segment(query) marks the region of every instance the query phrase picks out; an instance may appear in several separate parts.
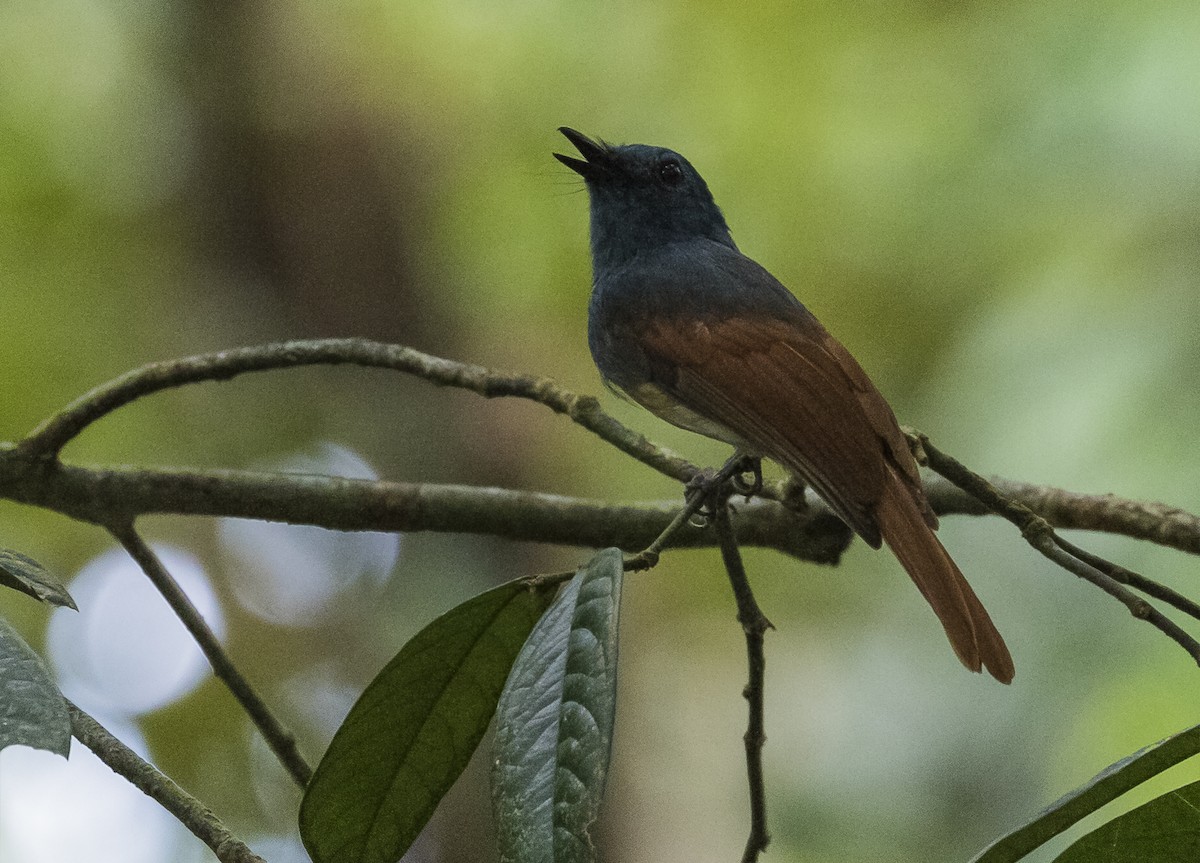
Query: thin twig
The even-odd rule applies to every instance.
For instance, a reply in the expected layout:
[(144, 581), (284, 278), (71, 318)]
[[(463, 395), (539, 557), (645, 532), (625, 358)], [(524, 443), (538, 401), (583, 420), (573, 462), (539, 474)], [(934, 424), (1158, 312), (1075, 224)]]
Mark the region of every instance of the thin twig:
[(299, 752), (294, 735), (283, 726), (233, 663), (200, 613), (152, 550), (139, 535), (131, 521), (109, 525), (109, 530), (138, 564), (191, 634), (208, 660), (216, 676), (223, 681), (263, 735), (268, 745), (300, 788), (305, 789), (313, 771)]
[[(627, 572), (639, 572), (654, 568), (659, 561), (661, 553), (670, 543), (672, 538), (682, 526), (712, 501), (706, 492), (722, 487), (729, 479), (740, 472), (738, 460), (730, 460), (717, 474), (703, 471), (697, 476), (698, 485), (688, 485), (685, 495), (685, 504), (656, 538), (642, 551), (623, 559), (623, 569)], [(522, 580), (532, 589), (544, 589), (559, 585), (575, 576), (576, 571), (561, 571), (554, 573), (545, 573), (526, 577)], [(748, 502), (751, 494), (747, 494)]]
[(1200, 605), (1170, 588), (1147, 577), (1091, 553), (1058, 536), (1058, 543), (1064, 550), (1120, 582), (1162, 601), (1193, 618), (1200, 621)]
[(766, 824), (765, 788), (763, 775), (762, 752), (766, 739), (764, 727), (764, 687), (765, 667), (764, 634), (772, 625), (758, 606), (747, 577), (730, 521), (727, 493), (724, 484), (717, 489), (713, 506), (713, 518), (720, 545), (723, 560), (730, 580), (738, 610), (738, 618), (745, 635), (749, 671), (747, 684), (743, 691), (749, 707), (748, 727), (744, 737), (750, 800), (751, 828), (742, 859), (743, 863), (754, 863), (769, 844), (770, 839)]
[[(714, 504), (710, 489), (723, 488), (728, 481), (743, 472), (742, 459), (735, 455), (716, 473), (701, 471), (686, 485), (685, 504), (656, 538), (643, 550), (625, 561), (625, 571), (638, 571), (655, 567), (662, 551), (666, 548), (680, 528), (708, 505)], [(748, 503), (753, 495), (762, 491), (761, 481), (757, 489), (745, 495)]]
[(625, 560), (625, 567), (626, 571), (638, 571), (652, 568), (658, 564), (661, 553), (671, 539), (683, 525), (689, 521), (704, 504), (700, 496), (696, 496), (692, 499), (687, 501), (670, 522), (654, 540), (645, 549)]
[[(990, 509), (1018, 527), (1026, 541), (1042, 554), (1068, 571), (1086, 580), (1123, 603), (1135, 618), (1148, 622), (1176, 642), (1200, 665), (1200, 643), (1148, 602), (1125, 588), (1116, 578), (1076, 554), (1077, 547), (1059, 537), (1047, 521), (1028, 507), (1006, 498), (989, 482), (931, 444), (925, 436), (917, 435), (929, 467), (979, 500)], [(1105, 570), (1112, 570), (1116, 565), (1103, 561)], [(1093, 560), (1100, 561), (1104, 559), (1088, 555)]]
[(156, 392), (198, 382), (224, 380), (246, 373), (305, 366), (346, 364), (387, 369), (417, 376), (435, 384), (466, 389), (487, 397), (515, 397), (534, 401), (564, 415), (622, 451), (667, 476), (685, 482), (697, 472), (695, 466), (657, 446), (602, 411), (596, 397), (576, 395), (547, 377), (499, 371), (429, 355), (407, 347), (354, 338), (279, 342), (153, 363), (130, 371), (86, 393), (33, 430), (18, 446), (22, 453), (44, 459), (55, 459), (65, 445), (92, 423), (124, 405)]
[(209, 809), (121, 742), (87, 713), (68, 700), (67, 705), (73, 736), (96, 755), (101, 761), (167, 810), (212, 850), (221, 863), (264, 863), (264, 861), (233, 835)]

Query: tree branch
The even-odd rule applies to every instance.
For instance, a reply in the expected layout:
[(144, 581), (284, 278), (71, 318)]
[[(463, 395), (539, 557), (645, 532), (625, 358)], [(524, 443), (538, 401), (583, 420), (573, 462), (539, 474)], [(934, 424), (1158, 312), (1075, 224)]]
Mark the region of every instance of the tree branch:
[(1100, 570), (1122, 584), (1128, 585), (1156, 599), (1163, 601), (1195, 619), (1200, 620), (1200, 605), (1170, 588), (1142, 575), (1099, 557), (1059, 537), (1059, 542), (1065, 550), (1087, 564)]
[(748, 681), (742, 693), (748, 702), (748, 724), (744, 739), (750, 800), (751, 826), (741, 863), (754, 863), (766, 849), (770, 839), (766, 824), (766, 803), (763, 773), (762, 752), (766, 740), (764, 723), (765, 631), (773, 626), (758, 606), (744, 568), (730, 520), (727, 492), (723, 483), (711, 498), (714, 522), (719, 539), (722, 557), (730, 580), (738, 611), (737, 618), (744, 632), (748, 662)]
[[(598, 548), (616, 546), (632, 553), (647, 548), (680, 511), (682, 503), (666, 502), (621, 505), (542, 493), (467, 486), (374, 481), (322, 476), (210, 470), (192, 471), (151, 468), (88, 468), (30, 458), (16, 450), (0, 451), (0, 498), (51, 509), (79, 520), (102, 525), (149, 514), (171, 514), (252, 518), (352, 531), (427, 531), (486, 534), (519, 540)], [(774, 548), (799, 558), (826, 564), (835, 563), (850, 540), (850, 532), (816, 499), (808, 510), (799, 513), (772, 502), (756, 500), (740, 508), (738, 537), (741, 544)], [(713, 532), (685, 525), (670, 539), (673, 548), (713, 547)]]
[[(727, 492), (719, 492), (711, 509), (712, 523), (700, 528), (690, 521), (697, 501), (620, 505), (555, 495), (490, 488), (358, 480), (290, 474), (69, 466), (58, 461), (62, 448), (93, 423), (133, 401), (164, 390), (199, 382), (226, 380), (245, 373), (306, 366), (348, 364), (393, 370), (486, 396), (525, 398), (550, 408), (662, 474), (687, 483), (702, 473), (696, 466), (645, 439), (603, 412), (594, 397), (576, 395), (544, 377), (508, 373), (438, 358), (408, 348), (357, 339), (332, 339), (269, 344), (150, 364), (97, 387), (39, 425), (16, 446), (0, 444), (0, 498), (47, 508), (109, 529), (147, 573), (200, 644), (216, 673), (237, 697), (298, 784), (304, 787), (311, 772), (288, 734), (233, 665), (206, 624), (134, 528), (135, 518), (154, 513), (255, 518), (343, 530), (432, 531), (487, 534), (519, 540), (641, 551), (625, 561), (628, 570), (653, 567), (662, 549), (719, 546), (732, 584), (747, 645), (749, 722), (745, 740), (751, 799), (751, 830), (742, 861), (755, 861), (768, 843), (762, 773), (764, 656), (763, 635), (770, 624), (755, 602), (741, 560), (739, 545), (767, 546), (813, 562), (836, 563), (853, 535), (818, 499), (790, 481), (771, 484), (738, 508), (736, 525), (730, 520)], [(1020, 527), (1026, 539), (1048, 557), (1122, 601), (1136, 617), (1147, 620), (1183, 646), (1200, 664), (1200, 644), (1125, 585), (1200, 617), (1200, 605), (1143, 576), (1096, 557), (1059, 537), (1051, 526), (1107, 531), (1200, 555), (1200, 518), (1177, 508), (1001, 480), (986, 481), (921, 439), (932, 467), (949, 480), (928, 483), (929, 500), (940, 515), (998, 513)], [(212, 847), (222, 861), (262, 863), (200, 805), (71, 705), (75, 735), (112, 767), (160, 802)], [(532, 578), (534, 583), (565, 578), (567, 573)]]
[(54, 460), (64, 446), (93, 422), (146, 395), (198, 382), (227, 380), (241, 374), (305, 366), (346, 364), (392, 370), (417, 376), (434, 384), (466, 389), (486, 397), (515, 397), (534, 401), (564, 415), (617, 448), (667, 476), (685, 482), (695, 474), (696, 466), (651, 443), (602, 411), (596, 397), (576, 395), (546, 377), (505, 372), (433, 356), (404, 346), (387, 344), (356, 338), (278, 342), (152, 363), (133, 370), (86, 393), (33, 430), (18, 446), (25, 455)]
[[(931, 444), (927, 437), (918, 433), (915, 438), (923, 456), (931, 468), (977, 499), (991, 510), (1017, 526), (1028, 543), (1058, 565), (1098, 587), (1124, 604), (1135, 618), (1145, 620), (1175, 641), (1200, 665), (1200, 643), (1149, 603), (1127, 590), (1113, 574), (1121, 568), (1081, 549), (1058, 536), (1047, 520), (1023, 504), (1008, 499), (992, 484)], [(1150, 580), (1138, 577), (1144, 583)]]
[[(193, 471), (158, 468), (88, 468), (30, 457), (11, 446), (0, 446), (0, 499), (47, 508), (82, 521), (103, 525), (117, 519), (159, 514), (242, 517), (320, 526), (336, 530), (430, 531), (486, 534), (520, 540), (597, 548), (615, 545), (632, 554), (647, 548), (684, 506), (676, 501), (619, 504), (534, 492), (466, 486), (358, 480), (333, 477), (220, 470)], [(990, 484), (1006, 498), (1042, 514), (1038, 507), (1047, 506), (1047, 520), (1054, 526), (1110, 532), (1200, 555), (1200, 518), (1177, 508), (1102, 495), (1088, 495), (995, 478)], [(735, 527), (739, 545), (772, 548), (801, 559), (826, 564), (836, 564), (852, 535), (818, 498), (809, 493), (801, 510), (758, 497), (741, 505)], [(928, 497), (938, 514), (992, 514), (985, 504), (936, 475), (927, 482)], [(670, 548), (714, 547), (717, 538), (712, 530), (685, 525), (671, 539)]]
[(142, 539), (130, 521), (110, 525), (109, 530), (146, 574), (193, 637), (208, 660), (216, 676), (225, 684), (263, 735), (269, 747), (302, 790), (307, 786), (312, 770), (299, 753), (294, 735), (287, 731), (236, 667), (203, 617), (153, 551)]
[[(665, 475), (687, 483), (698, 473), (694, 465), (645, 439), (603, 412), (595, 398), (573, 394), (546, 377), (502, 372), (432, 356), (409, 348), (358, 339), (327, 339), (273, 343), (154, 363), (131, 371), (90, 391), (44, 422), (14, 448), (0, 446), (0, 497), (50, 508), (79, 519), (104, 524), (115, 514), (131, 517), (152, 512), (239, 516), (312, 524), (347, 530), (457, 530), (539, 541), (591, 546), (618, 545), (629, 552), (642, 548), (680, 511), (674, 504), (614, 508), (595, 502), (496, 490), (380, 483), (373, 491), (336, 478), (269, 476), (220, 471), (197, 473), (129, 469), (105, 471), (57, 467), (55, 460), (62, 447), (91, 424), (124, 405), (156, 392), (198, 382), (224, 380), (246, 373), (303, 366), (348, 364), (400, 371), (439, 385), (463, 388), (487, 397), (517, 397), (545, 405)], [(1200, 555), (1200, 517), (1164, 504), (1129, 501), (1110, 495), (1086, 495), (1013, 481), (992, 481), (1005, 497), (1031, 508), (1055, 527), (1106, 530)], [(789, 516), (758, 499), (742, 509), (737, 538), (740, 544), (770, 546), (801, 558), (833, 564), (851, 536), (818, 500), (808, 495), (810, 515)], [(938, 514), (988, 512), (977, 500), (948, 483), (930, 482), (930, 500)], [(795, 511), (795, 486), (787, 481), (769, 485), (759, 495)], [(685, 530), (673, 540), (674, 547), (712, 546), (716, 540), (711, 531)], [(581, 521), (598, 521), (601, 527), (580, 531)], [(631, 518), (650, 521), (642, 530), (630, 524)]]
[(126, 746), (88, 714), (69, 701), (67, 706), (71, 722), (73, 736), (96, 755), (103, 763), (161, 805), (210, 848), (221, 863), (265, 863), (262, 859), (251, 851), (243, 842), (232, 835), (210, 810)]
[[(1096, 531), (1126, 536), (1192, 554), (1200, 554), (1200, 516), (1164, 503), (1132, 500), (1111, 494), (1087, 494), (990, 476), (987, 481), (1005, 498), (1022, 505), (1037, 513), (1056, 528)], [(930, 500), (938, 514), (984, 515), (993, 513), (987, 506), (943, 477), (931, 476), (925, 483)]]

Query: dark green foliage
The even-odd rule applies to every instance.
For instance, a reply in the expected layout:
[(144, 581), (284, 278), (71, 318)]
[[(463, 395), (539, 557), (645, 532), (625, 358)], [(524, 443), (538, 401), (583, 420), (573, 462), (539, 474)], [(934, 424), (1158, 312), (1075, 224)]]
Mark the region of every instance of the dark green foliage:
[(514, 665), (498, 707), (493, 774), (493, 804), (497, 821), (501, 858), (506, 863), (583, 863), (595, 857), (588, 830), (598, 815), (610, 758), (616, 689), (617, 635), (623, 564), (619, 549), (606, 549), (575, 575), (532, 633)]
[(1194, 783), (1163, 795), (1104, 824), (1075, 843), (1056, 859), (1055, 863), (1091, 863), (1102, 860), (1106, 863), (1192, 863), (1200, 859), (1200, 783)]
[(70, 747), (70, 723), (65, 702), (42, 660), (4, 620), (0, 617), (0, 749), (10, 745), (18, 744), (46, 750), (67, 757)]
[(76, 609), (76, 605), (65, 587), (49, 575), (38, 562), (18, 552), (8, 549), (0, 549), (0, 584), (29, 595), (40, 601), (55, 605)]
[[(1124, 793), (1200, 751), (1200, 726), (1195, 726), (1137, 752), (1109, 766), (1084, 785), (1061, 798), (1031, 821), (999, 839), (973, 859), (972, 863), (1009, 863), (1020, 859), (1033, 850)], [(1162, 808), (1154, 813), (1162, 830), (1196, 830), (1195, 815), (1191, 813), (1174, 827), (1164, 828), (1165, 820), (1174, 809)], [(1078, 863), (1090, 857), (1060, 857)], [(1177, 860), (1173, 857), (1151, 858), (1128, 858), (1129, 859)], [(1149, 821), (1138, 822), (1139, 829), (1145, 829)], [(1123, 819), (1115, 819), (1107, 827)]]
[(439, 617), (409, 641), (367, 687), (335, 736), (306, 791), (300, 810), (300, 833), (315, 863), (395, 863), (415, 840), (436, 807), (466, 765), (489, 724), (514, 657), (550, 601), (551, 591), (534, 589), (522, 582), (511, 582), (477, 596)]

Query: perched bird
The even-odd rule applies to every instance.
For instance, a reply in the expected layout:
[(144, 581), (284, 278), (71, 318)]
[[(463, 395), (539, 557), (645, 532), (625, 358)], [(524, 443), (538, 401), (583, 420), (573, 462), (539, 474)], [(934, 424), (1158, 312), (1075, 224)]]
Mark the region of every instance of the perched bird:
[(976, 673), (984, 666), (999, 681), (1009, 683), (1015, 674), (1011, 656), (988, 613), (934, 533), (938, 523), (924, 493), (917, 466), (891, 408), (847, 349), (769, 272), (739, 251), (705, 181), (685, 158), (670, 149), (642, 145), (612, 146), (565, 127), (560, 130), (584, 158), (553, 154), (584, 179), (589, 193), (593, 287), (589, 308), (588, 339), (592, 355), (606, 383), (675, 426), (732, 444), (743, 455), (773, 459), (806, 483), (870, 546), (888, 545), (937, 615), (958, 658)]

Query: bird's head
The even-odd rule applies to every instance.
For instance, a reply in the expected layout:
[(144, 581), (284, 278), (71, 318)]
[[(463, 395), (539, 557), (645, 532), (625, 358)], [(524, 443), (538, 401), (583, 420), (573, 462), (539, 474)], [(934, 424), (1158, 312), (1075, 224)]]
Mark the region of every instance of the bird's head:
[(728, 227), (703, 178), (683, 156), (669, 149), (637, 144), (615, 146), (591, 139), (570, 128), (563, 127), (559, 130), (578, 150), (584, 159), (554, 153), (555, 158), (584, 178), (590, 195), (592, 248), (596, 264), (621, 263), (657, 246), (690, 240), (707, 239), (733, 246)]

